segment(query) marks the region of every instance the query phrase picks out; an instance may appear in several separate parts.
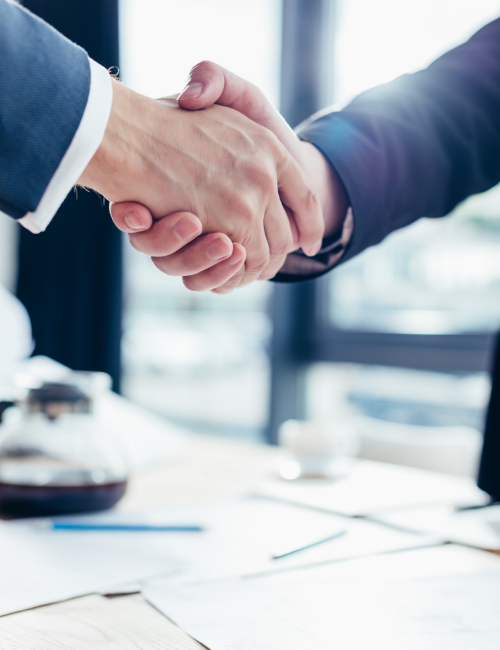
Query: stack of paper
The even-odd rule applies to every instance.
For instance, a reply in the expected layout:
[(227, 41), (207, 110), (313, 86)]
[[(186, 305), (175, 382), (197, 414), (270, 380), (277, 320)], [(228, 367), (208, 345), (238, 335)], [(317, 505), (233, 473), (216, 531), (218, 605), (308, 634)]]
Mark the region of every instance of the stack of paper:
[[(317, 570), (295, 573), (296, 579), (259, 578), (186, 585), (169, 590), (167, 585), (146, 587), (146, 596), (150, 602), (197, 640), (212, 650), (303, 650), (309, 648), (316, 650), (359, 650), (363, 648), (384, 650), (497, 650), (500, 637), (500, 562), (497, 558), (494, 569), (479, 572), (404, 579), (380, 580), (335, 579), (334, 575), (321, 576)], [(398, 556), (390, 556), (385, 563), (398, 562)], [(364, 563), (375, 563), (378, 558), (372, 558)], [(351, 562), (347, 569), (351, 569), (357, 562)]]

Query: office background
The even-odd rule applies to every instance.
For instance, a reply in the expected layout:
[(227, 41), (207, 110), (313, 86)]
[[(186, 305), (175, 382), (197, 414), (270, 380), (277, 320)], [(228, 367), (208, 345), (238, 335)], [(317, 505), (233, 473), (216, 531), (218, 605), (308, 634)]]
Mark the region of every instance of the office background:
[[(258, 283), (227, 296), (189, 293), (179, 279), (161, 275), (147, 258), (133, 251), (112, 225), (97, 196), (82, 192), (70, 196), (46, 234), (34, 237), (7, 221), (0, 223), (0, 271), (2, 281), (22, 299), (30, 313), (38, 351), (77, 368), (111, 372), (116, 388), (129, 398), (193, 430), (276, 442), (278, 424), (289, 417), (305, 417), (342, 423), (357, 413), (391, 422), (433, 426), (467, 425), (481, 429), (489, 391), (488, 373), (492, 336), (500, 324), (500, 190), (496, 189), (467, 201), (449, 217), (434, 221), (424, 219), (318, 281), (291, 287)], [(260, 86), (294, 126), (314, 111), (334, 103), (341, 105), (363, 90), (424, 66), (500, 14), (499, 0), (419, 0), (282, 0), (73, 0), (26, 0), (25, 4), (82, 45), (105, 66), (118, 64), (125, 84), (154, 98), (181, 90), (191, 66), (204, 58), (214, 60)]]

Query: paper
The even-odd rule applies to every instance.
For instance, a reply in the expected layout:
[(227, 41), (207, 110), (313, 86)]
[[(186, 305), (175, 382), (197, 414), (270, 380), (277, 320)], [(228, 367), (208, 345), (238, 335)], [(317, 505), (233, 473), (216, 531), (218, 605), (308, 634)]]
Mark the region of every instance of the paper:
[[(91, 516), (60, 518), (66, 521), (101, 523), (111, 522), (157, 524), (201, 525), (203, 533), (164, 533), (162, 545), (165, 551), (182, 562), (184, 568), (177, 575), (178, 580), (203, 579), (247, 575), (342, 560), (365, 555), (425, 546), (437, 542), (430, 536), (398, 531), (380, 524), (355, 520), (255, 498), (250, 498), (208, 504), (170, 508), (142, 513), (112, 512)], [(342, 536), (292, 555), (274, 561), (273, 556), (284, 554), (340, 532), (345, 531)], [(158, 533), (144, 533), (146, 542)], [(122, 533), (114, 533), (120, 540)]]
[(416, 532), (431, 534), (447, 542), (453, 542), (488, 550), (500, 550), (500, 506), (495, 506), (484, 508), (455, 512), (449, 508), (437, 505), (418, 508), (402, 509), (380, 514), (377, 518), (381, 521)]
[[(139, 583), (164, 576), (175, 582), (260, 573), (305, 565), (334, 561), (356, 556), (422, 546), (429, 543), (428, 538), (418, 535), (395, 532), (381, 525), (346, 520), (342, 518), (256, 499), (248, 499), (187, 507), (177, 507), (142, 513), (113, 511), (76, 517), (59, 517), (58, 520), (100, 523), (138, 523), (204, 526), (204, 532), (71, 531), (44, 529), (27, 520), (23, 522), (0, 522), (0, 615), (92, 592), (118, 592), (135, 590)], [(340, 530), (348, 531), (342, 537), (279, 560), (273, 560), (271, 556), (302, 547)]]
[(162, 548), (165, 533), (156, 533), (146, 539), (145, 534), (120, 534), (119, 538), (113, 533), (74, 533), (70, 531), (55, 531), (39, 529), (24, 523), (0, 522), (0, 615), (6, 614), (94, 592), (105, 590), (108, 585), (134, 581), (155, 575), (174, 573), (182, 568), (181, 562), (167, 549)]
[(251, 579), (183, 586), (170, 590), (146, 589), (146, 596), (150, 602), (194, 638), (211, 650), (333, 650), (359, 650), (363, 648), (380, 650), (498, 650), (500, 635), (500, 569), (492, 571), (463, 575), (388, 581), (331, 581), (302, 579), (296, 582), (265, 579)]
[(346, 470), (345, 475), (333, 481), (319, 480), (301, 480), (294, 482), (277, 481), (269, 482), (260, 493), (271, 498), (350, 516), (370, 515), (394, 509), (419, 505), (441, 503), (466, 505), (487, 503), (488, 496), (478, 488), (471, 479), (436, 473), (414, 468), (361, 460), (357, 460)]

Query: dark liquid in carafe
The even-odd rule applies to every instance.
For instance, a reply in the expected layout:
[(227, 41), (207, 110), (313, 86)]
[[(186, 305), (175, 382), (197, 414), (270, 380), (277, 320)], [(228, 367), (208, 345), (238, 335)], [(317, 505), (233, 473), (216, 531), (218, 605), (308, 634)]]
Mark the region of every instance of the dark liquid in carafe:
[(26, 517), (55, 515), (104, 510), (112, 507), (122, 498), (126, 490), (127, 482), (123, 481), (98, 485), (94, 484), (78, 486), (37, 486), (6, 483), (0, 481), (0, 515), (11, 517)]

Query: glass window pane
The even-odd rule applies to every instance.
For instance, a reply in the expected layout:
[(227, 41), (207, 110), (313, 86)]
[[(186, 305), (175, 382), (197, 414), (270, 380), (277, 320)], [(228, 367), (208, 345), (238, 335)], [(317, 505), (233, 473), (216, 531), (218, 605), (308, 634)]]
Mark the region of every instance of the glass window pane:
[(141, 93), (153, 97), (159, 97), (179, 92), (185, 85), (190, 68), (202, 60), (212, 60), (259, 86), (276, 106), (279, 102), (279, 86), (281, 43), (281, 0), (120, 0), (120, 29), (121, 43), (120, 56), (123, 79), (128, 86)]
[(500, 8), (498, 0), (414, 0), (337, 0), (337, 28), (335, 50), (335, 101), (343, 104), (368, 88), (387, 82), (402, 74), (414, 72), (427, 66), (436, 58), (448, 50), (464, 41), (485, 24), (498, 17)]
[[(329, 284), (330, 297), (328, 314), (329, 322), (342, 329), (420, 334), (445, 334), (497, 330), (500, 320), (500, 186), (482, 195), (471, 198), (458, 207), (451, 216), (439, 220), (424, 219), (401, 231), (394, 233), (381, 244), (367, 251), (330, 275)], [(448, 49), (465, 40), (480, 27), (498, 16), (500, 7), (497, 0), (479, 0), (473, 3), (463, 0), (423, 0), (418, 2), (346, 0), (340, 3), (337, 49), (337, 100), (344, 103), (360, 92), (374, 85), (388, 81), (403, 73), (418, 70)]]
[(500, 186), (487, 193), (467, 200), (451, 216), (438, 220), (424, 219), (390, 236), (381, 244), (368, 250), (331, 274), (330, 282), (329, 319), (337, 327), (343, 329), (419, 334), (449, 334), (498, 330), (500, 322)]

